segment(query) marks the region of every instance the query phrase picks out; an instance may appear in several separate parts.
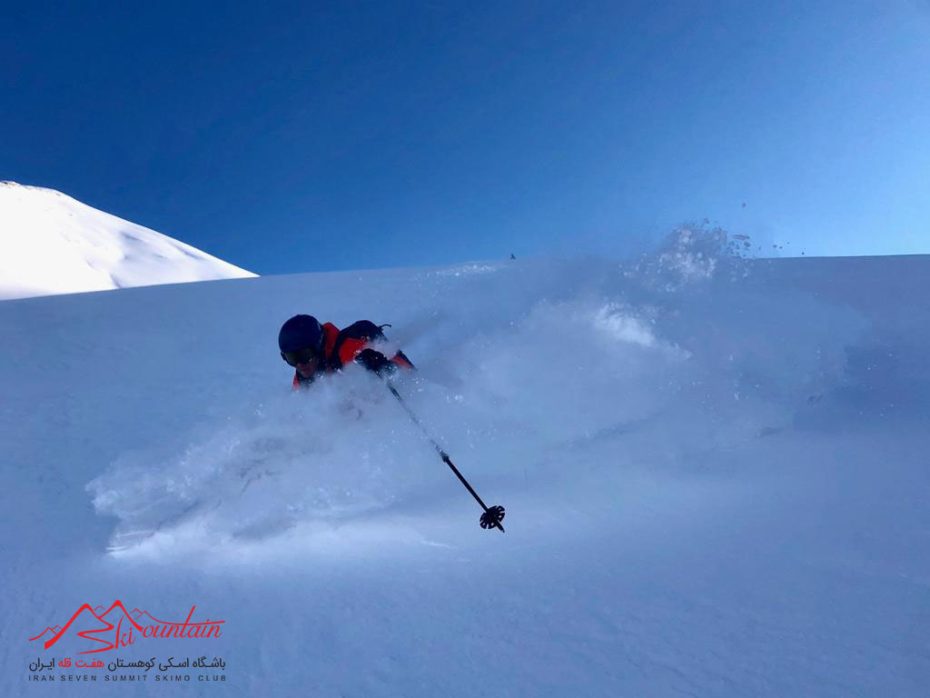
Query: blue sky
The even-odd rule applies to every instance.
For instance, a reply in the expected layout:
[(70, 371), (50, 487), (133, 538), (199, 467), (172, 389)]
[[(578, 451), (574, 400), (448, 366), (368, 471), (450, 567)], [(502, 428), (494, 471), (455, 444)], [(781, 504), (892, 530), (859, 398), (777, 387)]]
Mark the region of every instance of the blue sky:
[(786, 254), (930, 253), (930, 4), (921, 0), (881, 2), (694, 3), (546, 2), (468, 3), (140, 3), (6, 3), (0, 21), (4, 60), (0, 66), (0, 178), (58, 189), (92, 205), (159, 230), (261, 274), (442, 263), (472, 259), (583, 252), (620, 254), (686, 221), (707, 219), (735, 233), (748, 234), (767, 251), (777, 242)]

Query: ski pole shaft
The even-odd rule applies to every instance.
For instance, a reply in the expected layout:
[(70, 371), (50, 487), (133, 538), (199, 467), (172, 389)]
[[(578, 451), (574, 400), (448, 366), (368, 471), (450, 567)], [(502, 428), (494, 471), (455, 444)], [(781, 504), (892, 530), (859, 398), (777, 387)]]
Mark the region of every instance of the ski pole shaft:
[[(407, 414), (410, 419), (420, 430), (425, 437), (435, 449), (444, 463), (448, 466), (471, 495), (483, 509), (491, 525), (505, 532), (500, 520), (503, 516), (503, 509), (499, 507), (488, 507), (452, 461), (450, 457), (427, 430), (393, 385), (385, 381), (385, 385)], [(500, 510), (498, 514), (496, 510)]]

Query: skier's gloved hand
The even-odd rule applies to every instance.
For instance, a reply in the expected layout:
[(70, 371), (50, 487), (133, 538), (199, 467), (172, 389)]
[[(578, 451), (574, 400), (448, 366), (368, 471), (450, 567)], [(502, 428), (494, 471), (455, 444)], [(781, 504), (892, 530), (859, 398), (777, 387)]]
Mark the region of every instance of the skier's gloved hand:
[(368, 370), (382, 376), (393, 373), (396, 369), (396, 365), (390, 361), (381, 353), (370, 348), (366, 348), (356, 356), (355, 361), (363, 366)]

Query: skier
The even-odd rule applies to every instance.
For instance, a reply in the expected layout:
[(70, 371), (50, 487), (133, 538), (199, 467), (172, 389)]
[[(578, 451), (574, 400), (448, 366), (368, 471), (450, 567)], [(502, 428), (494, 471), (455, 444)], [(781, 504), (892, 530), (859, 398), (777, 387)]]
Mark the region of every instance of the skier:
[(334, 373), (353, 361), (380, 375), (388, 375), (399, 368), (414, 369), (413, 363), (399, 350), (389, 359), (382, 353), (368, 346), (372, 341), (385, 339), (382, 329), (385, 325), (379, 326), (367, 320), (358, 321), (341, 330), (331, 323), (322, 324), (313, 316), (301, 314), (290, 318), (281, 327), (278, 339), (281, 356), (287, 364), (295, 368), (292, 388), (308, 387), (320, 373)]
[[(382, 329), (385, 325), (379, 326), (367, 320), (358, 321), (341, 330), (331, 323), (320, 324), (314, 316), (300, 314), (292, 317), (284, 323), (279, 332), (279, 347), (282, 358), (295, 369), (292, 388), (308, 387), (320, 373), (333, 373), (353, 361), (382, 376), (395, 372), (400, 368), (411, 370), (416, 369), (402, 351), (398, 351), (389, 359), (382, 353), (369, 346), (370, 342), (385, 339)], [(388, 383), (387, 388), (432, 445), (443, 462), (447, 465), (483, 509), (479, 522), (482, 528), (504, 530), (502, 523), (506, 510), (500, 505), (488, 507), (454, 464), (449, 455), (429, 433), (394, 386)], [(358, 417), (362, 411), (355, 408)]]

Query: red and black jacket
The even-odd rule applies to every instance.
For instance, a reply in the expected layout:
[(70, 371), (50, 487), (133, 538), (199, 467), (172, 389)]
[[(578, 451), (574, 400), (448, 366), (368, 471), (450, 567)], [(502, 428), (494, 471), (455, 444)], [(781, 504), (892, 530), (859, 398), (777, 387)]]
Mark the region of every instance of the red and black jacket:
[[(323, 334), (323, 356), (318, 372), (331, 373), (354, 361), (358, 354), (368, 347), (370, 342), (385, 338), (382, 328), (370, 321), (363, 320), (356, 322), (341, 330), (329, 322), (322, 324)], [(416, 368), (401, 350), (387, 360), (399, 368), (410, 369)], [(295, 389), (310, 384), (316, 377), (302, 378), (296, 370), (292, 383)]]

